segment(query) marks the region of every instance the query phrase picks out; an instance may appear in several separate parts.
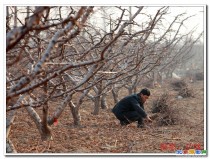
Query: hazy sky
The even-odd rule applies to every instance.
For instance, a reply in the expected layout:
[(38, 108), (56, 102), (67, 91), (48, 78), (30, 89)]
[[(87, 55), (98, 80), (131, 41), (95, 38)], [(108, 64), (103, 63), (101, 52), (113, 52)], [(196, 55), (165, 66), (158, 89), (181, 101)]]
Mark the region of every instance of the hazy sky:
[[(167, 29), (177, 15), (184, 13), (186, 13), (185, 15), (181, 17), (180, 21), (188, 17), (190, 17), (190, 18), (186, 20), (181, 28), (180, 33), (184, 34), (189, 32), (193, 29), (197, 31), (193, 34), (195, 38), (202, 32), (203, 32), (205, 28), (204, 23), (205, 13), (204, 15), (205, 6), (203, 5), (189, 6), (191, 5), (170, 5), (169, 7), (168, 14), (163, 16), (164, 18), (162, 21), (164, 25), (165, 26), (157, 26), (155, 31), (160, 35)], [(153, 18), (157, 12), (157, 10), (164, 6), (165, 5), (146, 5), (141, 12), (141, 13), (145, 13), (148, 15), (152, 15)], [(95, 10), (97, 10), (92, 18), (91, 18), (94, 24), (95, 25), (99, 27), (103, 28), (103, 21), (102, 17), (104, 17), (104, 15), (103, 15), (99, 13), (103, 11), (98, 12), (99, 9), (96, 6)], [(121, 11), (120, 11), (112, 6), (114, 5), (107, 5), (105, 10), (106, 10), (107, 14), (110, 14), (112, 18), (116, 19), (121, 15)], [(143, 15), (144, 14), (139, 14), (135, 19), (136, 22), (141, 24), (141, 22), (147, 22), (149, 21), (148, 17)], [(174, 24), (173, 30), (177, 30), (179, 26), (179, 24)], [(137, 11), (136, 7), (132, 7), (132, 14), (133, 14)], [(130, 8), (127, 6), (122, 6), (128, 9)], [(127, 16), (127, 19), (125, 18), (124, 20), (129, 19), (129, 16)], [(136, 27), (136, 29), (141, 30), (140, 28)], [(109, 16), (105, 16), (106, 18), (109, 18)], [(107, 9), (109, 6), (111, 8)], [(133, 6), (135, 5), (131, 5), (129, 6)], [(124, 13), (126, 14), (128, 15), (128, 13)], [(109, 27), (105, 28), (108, 29), (108, 28)]]
[(170, 7), (171, 13), (175, 15), (179, 13), (185, 12), (188, 13), (186, 14), (190, 16), (192, 15), (196, 15), (192, 17), (188, 20), (187, 19), (187, 23), (183, 24), (186, 26), (186, 30), (193, 29), (191, 28), (197, 27), (197, 32), (199, 33), (203, 31), (204, 27), (204, 17), (205, 17), (204, 13), (205, 7), (203, 6), (190, 6), (186, 7)]

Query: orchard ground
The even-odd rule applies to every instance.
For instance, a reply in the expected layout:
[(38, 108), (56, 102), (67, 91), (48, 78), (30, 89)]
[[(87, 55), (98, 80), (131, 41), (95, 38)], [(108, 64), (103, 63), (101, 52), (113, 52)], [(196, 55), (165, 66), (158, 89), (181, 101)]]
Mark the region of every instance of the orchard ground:
[[(111, 112), (111, 108), (114, 106), (112, 96), (107, 96), (107, 101), (109, 108), (105, 110), (101, 109), (99, 115), (93, 115), (93, 103), (87, 99), (83, 104), (80, 110), (81, 118), (81, 126), (77, 127), (73, 126), (73, 119), (69, 107), (66, 108), (59, 119), (57, 125), (52, 125), (53, 139), (52, 141), (46, 141), (42, 142), (38, 131), (32, 120), (23, 108), (17, 110), (17, 114), (9, 136), (15, 147), (18, 153), (46, 153), (71, 154), (79, 154), (83, 153), (90, 154), (101, 153), (105, 154), (128, 153), (142, 154), (147, 153), (175, 153), (176, 150), (181, 149), (192, 149), (197, 146), (204, 150), (204, 85), (203, 81), (196, 81), (193, 83), (189, 83), (189, 88), (193, 89), (195, 96), (193, 97), (178, 99), (177, 91), (174, 91), (170, 85), (166, 83), (160, 88), (151, 88), (151, 96), (145, 105), (145, 109), (148, 114), (152, 115), (151, 111), (153, 102), (162, 95), (163, 91), (169, 92), (171, 100), (173, 100), (173, 104), (170, 106), (177, 110), (176, 116), (178, 117), (175, 125), (167, 125), (159, 126), (155, 120), (151, 123), (146, 123), (147, 127), (144, 129), (137, 128), (136, 122), (126, 126), (120, 126), (119, 122)], [(58, 101), (49, 104), (50, 109), (56, 108), (62, 101)], [(120, 91), (120, 99), (127, 95), (127, 91)], [(37, 108), (37, 112), (41, 112), (41, 108)]]

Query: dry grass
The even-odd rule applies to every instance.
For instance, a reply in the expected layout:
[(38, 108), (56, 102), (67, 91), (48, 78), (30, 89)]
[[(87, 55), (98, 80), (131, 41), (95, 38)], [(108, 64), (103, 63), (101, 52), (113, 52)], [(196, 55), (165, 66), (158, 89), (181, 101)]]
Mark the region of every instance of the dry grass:
[[(18, 110), (16, 116), (14, 124), (11, 130), (10, 138), (14, 145), (18, 153), (28, 153), (29, 155), (32, 153), (50, 153), (72, 154), (85, 153), (89, 154), (94, 153), (100, 154), (101, 153), (147, 153), (166, 153), (170, 152), (175, 153), (171, 150), (161, 150), (161, 144), (168, 143), (174, 144), (177, 148), (184, 149), (187, 144), (191, 144), (199, 143), (202, 149), (204, 145), (204, 127), (203, 122), (204, 118), (203, 109), (204, 111), (203, 94), (203, 83), (199, 82), (200, 83), (193, 83), (192, 87), (198, 91), (200, 95), (193, 98), (184, 98), (180, 100), (176, 99), (175, 97), (170, 95), (170, 98), (176, 100), (173, 105), (169, 105), (169, 111), (172, 111), (168, 115), (176, 114), (179, 116), (179, 120), (175, 120), (176, 125), (158, 124), (158, 118), (155, 119), (153, 123), (147, 123), (147, 129), (140, 129), (136, 127), (136, 123), (132, 123), (129, 125), (124, 127), (120, 126), (119, 122), (110, 111), (114, 102), (111, 97), (107, 102), (110, 107), (108, 110), (101, 110), (100, 114), (96, 116), (91, 114), (93, 107), (93, 103), (86, 101), (81, 108), (80, 113), (82, 117), (82, 127), (74, 127), (70, 109), (67, 107), (60, 118), (58, 120), (58, 126), (52, 125), (53, 139), (51, 142), (42, 142), (39, 134), (32, 120), (28, 117), (27, 112), (23, 109)], [(148, 113), (151, 109), (152, 101), (157, 98), (151, 96), (148, 103), (146, 103), (145, 108)], [(56, 107), (62, 101), (51, 103), (50, 108), (52, 110), (56, 108)], [(151, 91), (161, 95), (162, 89), (152, 89)], [(161, 115), (157, 117), (163, 118), (167, 124), (172, 121), (165, 120), (166, 116)], [(176, 91), (170, 91), (170, 94), (176, 94)], [(173, 111), (172, 109), (178, 110), (178, 114)], [(39, 107), (36, 111), (40, 112)]]
[(159, 98), (154, 100), (153, 103), (152, 109), (152, 113), (158, 113), (158, 115), (156, 115), (156, 122), (158, 126), (171, 125), (177, 124), (179, 119), (179, 111), (173, 107), (175, 105), (175, 101), (174, 101), (172, 96), (169, 95), (169, 93), (165, 92)]
[(194, 93), (193, 90), (187, 87), (183, 87), (185, 88), (181, 88), (179, 91), (178, 95), (183, 97), (184, 98), (190, 97), (194, 97)]
[(178, 91), (178, 95), (184, 98), (193, 97), (194, 97), (194, 92), (192, 88), (189, 88), (189, 86), (185, 80), (178, 80), (171, 82), (171, 85), (175, 91)]
[(163, 94), (157, 99), (153, 101), (152, 113), (159, 113), (157, 112), (163, 113), (167, 111), (168, 111), (169, 107), (169, 106), (171, 103), (170, 97), (169, 97), (168, 93), (165, 93)]
[(187, 82), (184, 80), (175, 80), (171, 82), (171, 84), (172, 88), (176, 91), (178, 91), (183, 88), (187, 87)]

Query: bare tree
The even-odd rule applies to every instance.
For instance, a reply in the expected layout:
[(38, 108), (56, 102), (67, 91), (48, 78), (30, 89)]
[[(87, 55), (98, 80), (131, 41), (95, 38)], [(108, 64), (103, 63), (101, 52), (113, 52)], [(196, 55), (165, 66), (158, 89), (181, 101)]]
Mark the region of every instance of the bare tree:
[[(81, 120), (80, 109), (85, 98), (92, 100), (93, 106), (93, 114), (98, 115), (101, 109), (107, 109), (112, 107), (106, 104), (106, 98), (108, 94), (113, 94), (113, 98), (115, 103), (119, 100), (118, 92), (123, 88), (127, 88), (129, 94), (137, 92), (140, 84), (144, 77), (148, 77), (156, 72), (161, 72), (168, 71), (164, 68), (173, 68), (177, 62), (184, 60), (193, 45), (200, 37), (195, 40), (192, 39), (193, 30), (183, 35), (179, 35), (180, 29), (187, 18), (179, 21), (183, 15), (177, 15), (167, 28), (165, 27), (163, 32), (157, 35), (156, 32), (159, 28), (164, 26), (163, 22), (168, 12), (168, 7), (159, 7), (155, 14), (146, 13), (143, 6), (135, 7), (110, 7), (117, 15), (112, 14), (108, 8), (98, 7), (73, 7), (69, 6), (55, 7), (51, 6), (27, 7), (17, 7), (7, 6), (7, 33), (6, 37), (7, 63), (7, 91), (6, 95), (7, 105), (7, 134), (9, 134), (11, 128), (11, 124), (15, 118), (15, 110), (23, 108), (27, 110), (28, 114), (36, 125), (42, 140), (50, 140), (54, 137), (50, 126), (59, 118), (67, 106), (69, 106), (73, 117), (74, 125), (81, 126)], [(101, 8), (103, 12), (102, 26), (94, 24), (94, 16), (98, 16)], [(55, 106), (54, 111), (49, 113), (51, 107), (49, 103), (57, 100), (61, 102)], [(173, 24), (180, 22), (178, 30), (172, 30)], [(12, 152), (12, 143), (7, 135), (8, 146)], [(40, 106), (42, 110), (41, 115), (35, 110)], [(181, 45), (180, 41), (185, 41), (184, 45)], [(141, 16), (146, 20), (140, 21)]]

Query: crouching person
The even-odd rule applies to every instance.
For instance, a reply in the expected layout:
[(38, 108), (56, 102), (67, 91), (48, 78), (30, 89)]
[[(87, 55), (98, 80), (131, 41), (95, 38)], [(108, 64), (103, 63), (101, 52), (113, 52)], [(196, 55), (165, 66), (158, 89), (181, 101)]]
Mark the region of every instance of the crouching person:
[(137, 121), (137, 127), (142, 128), (144, 127), (144, 119), (148, 120), (149, 122), (153, 122), (152, 121), (145, 111), (144, 108), (144, 104), (149, 97), (150, 96), (150, 92), (147, 88), (143, 88), (138, 94), (133, 94), (122, 99), (116, 104), (112, 110), (112, 111), (116, 117), (120, 122), (121, 125), (126, 125), (131, 123), (132, 122)]

